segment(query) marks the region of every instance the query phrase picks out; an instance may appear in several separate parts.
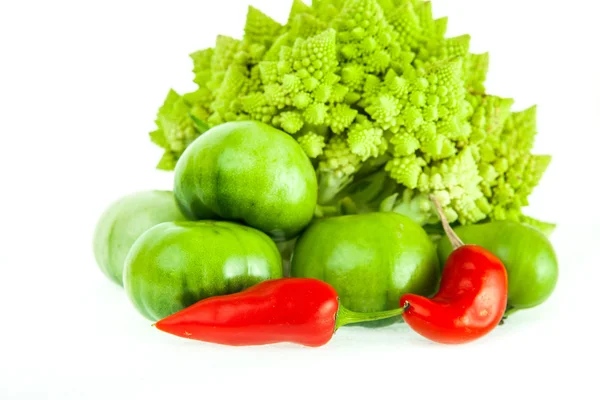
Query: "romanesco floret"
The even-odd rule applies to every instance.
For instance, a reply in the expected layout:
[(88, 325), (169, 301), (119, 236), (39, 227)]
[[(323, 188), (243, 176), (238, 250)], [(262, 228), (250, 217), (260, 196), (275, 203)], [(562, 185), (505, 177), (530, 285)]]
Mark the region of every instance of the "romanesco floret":
[(314, 132), (310, 131), (305, 134), (297, 138), (298, 142), (303, 149), (306, 154), (311, 158), (316, 158), (323, 154), (323, 149), (325, 146), (325, 137), (321, 136)]
[(513, 113), (508, 117), (502, 129), (497, 129), (494, 135), (489, 135), (482, 145), (482, 153), (480, 163), (480, 170), (487, 172), (481, 186), (492, 208), (489, 217), (493, 220), (521, 220), (522, 216), (520, 211), (521, 207), (528, 205), (527, 198), (538, 183), (551, 160), (551, 156), (543, 155), (533, 155), (529, 153), (533, 145), (533, 139), (536, 133), (536, 108), (532, 107), (521, 112)]
[(158, 129), (150, 133), (152, 141), (166, 150), (158, 165), (158, 168), (167, 170), (174, 169), (178, 156), (182, 153), (189, 144), (199, 136), (201, 132), (197, 129), (192, 118), (192, 106), (181, 96), (172, 89), (159, 110), (156, 122)]
[(319, 192), (318, 196), (320, 204), (327, 204), (344, 188), (351, 183), (354, 175), (359, 169), (361, 162), (359, 157), (353, 153), (349, 147), (347, 138), (342, 135), (336, 135), (329, 140), (324, 149), (323, 154), (318, 165), (317, 174), (319, 181)]
[(551, 157), (531, 155), (535, 132), (535, 108), (511, 113), (512, 100), (486, 94), (484, 84), (489, 62), (488, 54), (469, 54), (469, 35), (446, 39), (447, 18), (434, 19), (430, 2), (419, 0), (313, 0), (310, 6), (299, 0), (293, 0), (289, 17), (284, 25), (253, 7), (249, 7), (242, 40), (219, 35), (214, 47), (191, 53), (196, 91), (181, 96), (171, 90), (157, 117), (157, 130), (151, 133), (152, 140), (166, 150), (158, 168), (172, 169), (186, 146), (209, 127), (229, 121), (253, 119), (270, 124), (292, 135), (313, 161), (319, 181), (319, 204), (329, 206), (351, 198), (359, 212), (381, 209), (407, 214), (423, 225), (438, 222), (427, 197), (433, 193), (439, 198), (450, 221), (466, 225), (486, 220), (511, 219), (534, 224), (533, 220), (522, 215), (521, 210), (549, 163)]

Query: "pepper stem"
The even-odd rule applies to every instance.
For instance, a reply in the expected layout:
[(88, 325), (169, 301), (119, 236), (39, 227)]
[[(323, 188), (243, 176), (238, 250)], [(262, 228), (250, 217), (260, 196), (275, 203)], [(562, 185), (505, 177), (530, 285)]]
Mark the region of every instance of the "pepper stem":
[(432, 202), (441, 221), (444, 230), (449, 239), (449, 240), (453, 247), (455, 249), (464, 245), (463, 241), (460, 239), (451, 227), (442, 209), (441, 205), (438, 200), (434, 195), (430, 195), (429, 197)]
[(339, 209), (335, 206), (326, 206), (317, 204), (316, 208), (314, 213), (315, 217), (320, 218), (331, 216), (334, 216), (339, 214)]
[(336, 320), (335, 330), (342, 326), (349, 324), (385, 319), (401, 315), (405, 312), (408, 307), (408, 303), (404, 303), (406, 304), (401, 308), (377, 312), (364, 313), (362, 312), (355, 312), (347, 309), (340, 304), (337, 315)]

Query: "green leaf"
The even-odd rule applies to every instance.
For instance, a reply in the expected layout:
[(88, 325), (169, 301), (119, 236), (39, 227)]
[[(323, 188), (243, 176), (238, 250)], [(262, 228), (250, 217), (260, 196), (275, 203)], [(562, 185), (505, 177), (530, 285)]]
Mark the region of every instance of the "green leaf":
[(152, 142), (161, 147), (166, 149), (168, 146), (167, 142), (164, 135), (164, 131), (162, 129), (158, 129), (149, 133)]
[(190, 113), (189, 115), (194, 124), (195, 128), (202, 134), (210, 129), (210, 127), (206, 122), (202, 120)]
[(156, 167), (157, 169), (161, 170), (170, 171), (174, 170), (177, 161), (172, 153), (168, 151), (166, 151), (163, 155)]

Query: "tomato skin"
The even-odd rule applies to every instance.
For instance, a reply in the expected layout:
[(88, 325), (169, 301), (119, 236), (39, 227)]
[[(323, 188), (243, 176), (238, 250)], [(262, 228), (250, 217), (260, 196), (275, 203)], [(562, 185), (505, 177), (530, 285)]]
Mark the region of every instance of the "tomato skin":
[(312, 221), (317, 201), (317, 183), (316, 174), (310, 160), (297, 142), (288, 134), (270, 126), (256, 121), (237, 121), (222, 124), (212, 128), (199, 137), (184, 151), (175, 168), (174, 193), (179, 206), (187, 218), (194, 220), (226, 220), (240, 222), (264, 232), (277, 241), (284, 241), (295, 237)]
[(409, 306), (403, 315), (404, 320), (416, 332), (429, 339), (440, 343), (455, 344), (470, 342), (487, 334), (499, 324), (506, 309), (508, 286), (508, 279), (506, 269), (500, 260), (490, 252), (479, 246), (467, 245), (455, 249), (448, 259), (444, 268), (438, 292), (431, 298), (410, 294), (402, 296), (400, 300), (401, 306), (408, 302)]

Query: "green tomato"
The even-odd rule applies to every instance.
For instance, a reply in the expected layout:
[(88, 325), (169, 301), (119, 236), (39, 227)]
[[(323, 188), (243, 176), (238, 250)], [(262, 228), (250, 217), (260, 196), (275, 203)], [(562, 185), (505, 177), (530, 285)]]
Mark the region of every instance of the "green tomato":
[[(465, 244), (475, 244), (485, 248), (497, 256), (506, 267), (508, 276), (508, 309), (521, 309), (533, 307), (542, 303), (550, 296), (556, 285), (558, 277), (558, 264), (555, 252), (549, 240), (537, 229), (519, 223), (508, 221), (500, 221), (489, 223), (456, 227), (455, 232)], [(438, 253), (441, 260), (445, 261), (453, 250), (449, 241), (445, 236), (438, 245)]]
[(175, 196), (183, 212), (191, 219), (211, 219), (240, 221), (269, 234), (274, 240), (281, 241), (295, 237), (312, 219), (316, 207), (317, 189), (316, 174), (309, 159), (295, 140), (289, 135), (263, 123), (248, 121), (238, 121), (216, 126), (199, 137), (184, 151), (175, 168)]
[(429, 295), (435, 291), (439, 277), (439, 265), (435, 247), (424, 230), (409, 218), (400, 214), (379, 212), (320, 219), (314, 222), (299, 238), (291, 260), (291, 276), (316, 278), (331, 284), (337, 291), (343, 306), (353, 311), (362, 312), (382, 311), (398, 308), (400, 298), (403, 294), (410, 293)]
[(104, 274), (119, 285), (123, 286), (123, 269), (125, 259), (132, 245), (145, 231), (159, 223), (186, 219), (178, 208), (173, 195), (172, 191), (145, 191), (131, 194), (120, 199), (108, 207), (100, 218), (95, 230), (93, 244), (95, 258), (98, 265)]
[(276, 245), (267, 235), (253, 228), (223, 221), (199, 221), (197, 222), (169, 222), (158, 225), (148, 230), (135, 242), (125, 262), (124, 279), (126, 293), (141, 314), (153, 321), (161, 319), (208, 297), (235, 293), (268, 279), (282, 278), (282, 261)]

